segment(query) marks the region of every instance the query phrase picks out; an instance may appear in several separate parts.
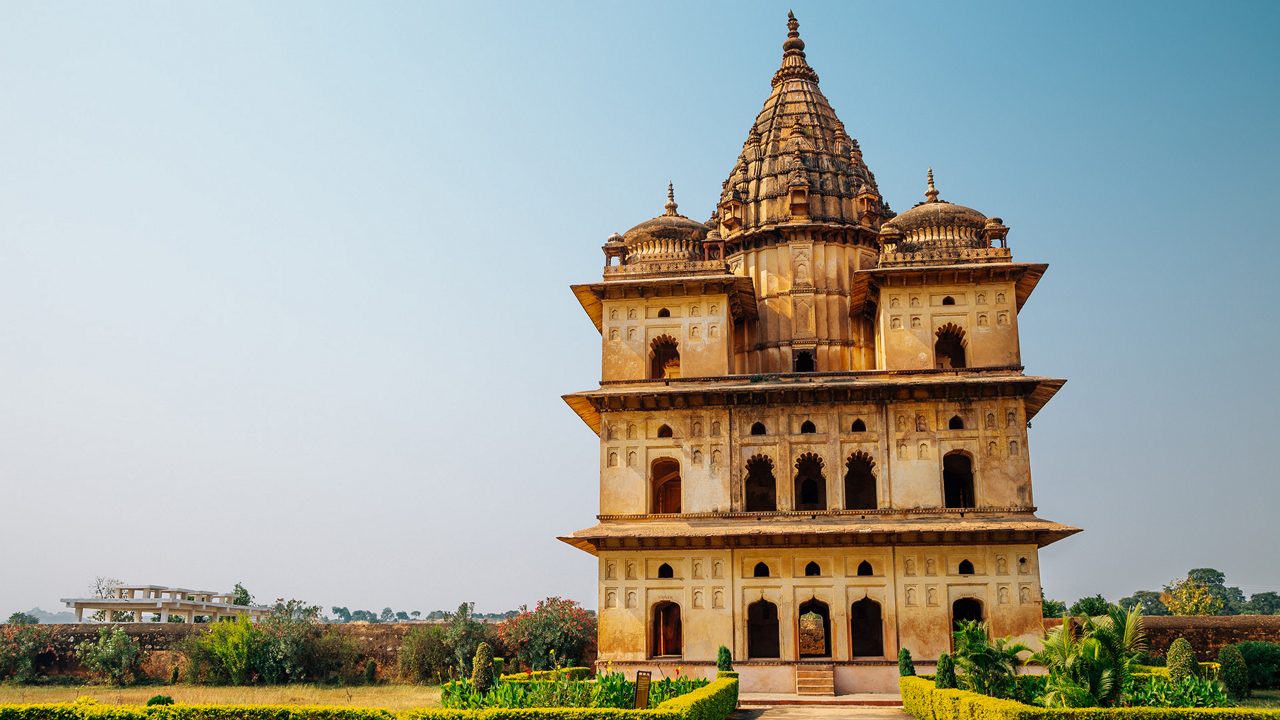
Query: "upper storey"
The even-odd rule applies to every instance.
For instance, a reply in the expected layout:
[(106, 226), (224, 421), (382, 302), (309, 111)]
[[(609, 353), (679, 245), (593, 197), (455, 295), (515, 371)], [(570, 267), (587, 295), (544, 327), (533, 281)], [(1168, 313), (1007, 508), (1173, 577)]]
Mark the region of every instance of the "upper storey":
[(890, 214), (880, 195), (873, 175), (865, 164), (857, 141), (850, 137), (818, 85), (818, 75), (807, 62), (797, 20), (789, 12), (788, 29), (781, 66), (772, 79), (772, 90), (751, 128), (738, 159), (723, 186), (721, 198), (711, 223), (731, 249), (751, 234), (795, 223), (878, 228), (881, 219)]

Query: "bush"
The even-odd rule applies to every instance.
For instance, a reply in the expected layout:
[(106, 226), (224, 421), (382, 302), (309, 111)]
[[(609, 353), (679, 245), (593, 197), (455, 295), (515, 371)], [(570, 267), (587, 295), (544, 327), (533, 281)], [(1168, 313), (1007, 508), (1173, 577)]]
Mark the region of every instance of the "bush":
[(77, 658), (84, 667), (105, 677), (111, 684), (120, 686), (140, 680), (141, 674), (140, 668), (143, 654), (138, 642), (118, 627), (110, 629), (104, 627), (99, 630), (99, 635), (96, 641), (84, 641), (77, 649)]
[(495, 679), (493, 657), (491, 647), (485, 642), (481, 642), (478, 646), (472, 664), (471, 685), (479, 693), (486, 693), (493, 687)]
[(717, 670), (720, 672), (729, 672), (733, 670), (731, 652), (728, 647), (722, 645), (718, 647), (717, 658)]
[(551, 596), (539, 602), (533, 612), (523, 607), (519, 613), (498, 626), (498, 636), (517, 662), (532, 670), (548, 669), (558, 662), (568, 665), (578, 664), (587, 659), (588, 652), (595, 641), (597, 630), (596, 618), (574, 601)]
[(11, 680), (23, 684), (35, 683), (44, 671), (56, 661), (58, 656), (51, 628), (34, 624), (0, 626), (0, 681)]
[(953, 689), (957, 688), (957, 681), (953, 659), (949, 654), (944, 653), (939, 656), (937, 664), (935, 679), (935, 686), (940, 689)]
[(908, 677), (916, 675), (913, 660), (909, 650), (904, 647), (898, 652), (898, 667), (900, 677)]
[(1280, 688), (1280, 643), (1257, 641), (1246, 641), (1236, 645), (1246, 662), (1251, 687), (1261, 689)]
[(398, 652), (399, 673), (402, 678), (415, 683), (436, 684), (447, 678), (453, 662), (453, 654), (446, 642), (445, 633), (442, 627), (434, 625), (412, 629), (405, 637)]
[(179, 666), (175, 664), (171, 670), (169, 681), (169, 685), (174, 685), (178, 684), (180, 677), (180, 671)]
[(146, 701), (145, 706), (149, 707), (154, 706), (173, 705), (174, 701), (172, 697), (167, 695), (158, 694), (153, 696)]
[(1232, 699), (1242, 699), (1248, 697), (1250, 693), (1248, 668), (1246, 662), (1239, 649), (1233, 645), (1229, 645), (1222, 648), (1219, 653), (1218, 660), (1220, 667), (1218, 678), (1225, 687)]
[(364, 667), (364, 681), (366, 685), (372, 685), (376, 683), (377, 677), (377, 666), (375, 660), (371, 658), (366, 660)]
[(1191, 644), (1184, 637), (1179, 637), (1171, 643), (1166, 655), (1166, 658), (1170, 681), (1176, 685), (1190, 677), (1196, 677), (1198, 668)]

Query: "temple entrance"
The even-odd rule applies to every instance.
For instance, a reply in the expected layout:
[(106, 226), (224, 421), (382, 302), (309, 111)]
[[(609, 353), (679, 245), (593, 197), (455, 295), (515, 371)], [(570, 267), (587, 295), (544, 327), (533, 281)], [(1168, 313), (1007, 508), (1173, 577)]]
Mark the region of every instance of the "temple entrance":
[(952, 610), (952, 630), (955, 631), (959, 629), (962, 622), (969, 621), (976, 621), (981, 622), (983, 619), (983, 609), (982, 602), (973, 598), (960, 598), (953, 603)]
[(653, 607), (652, 638), (651, 653), (653, 657), (679, 657), (682, 653), (682, 630), (680, 606), (671, 602), (660, 602)]
[(852, 657), (884, 657), (883, 624), (880, 604), (868, 597), (852, 603), (850, 616), (852, 652)]
[(767, 659), (780, 657), (780, 631), (777, 607), (771, 602), (762, 599), (748, 606), (748, 659)]
[(830, 613), (828, 604), (816, 599), (812, 599), (799, 606), (798, 631), (799, 657), (804, 658), (819, 658), (831, 656), (831, 636)]

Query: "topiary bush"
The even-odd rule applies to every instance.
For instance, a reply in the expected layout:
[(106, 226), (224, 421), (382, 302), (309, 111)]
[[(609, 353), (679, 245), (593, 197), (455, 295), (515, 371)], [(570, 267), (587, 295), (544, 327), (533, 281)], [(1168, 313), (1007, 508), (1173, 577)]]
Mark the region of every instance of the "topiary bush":
[(145, 704), (148, 707), (152, 706), (173, 705), (174, 701), (172, 697), (167, 695), (157, 694), (148, 699)]
[(947, 653), (943, 653), (939, 657), (936, 668), (935, 685), (938, 689), (957, 689), (957, 681), (954, 662), (953, 658)]
[(728, 647), (722, 645), (718, 648), (717, 659), (717, 670), (722, 672), (733, 671), (731, 652)]
[(487, 642), (480, 642), (475, 653), (472, 665), (471, 684), (475, 691), (482, 694), (488, 692), (494, 684), (495, 679), (494, 672), (494, 666), (492, 650)]
[(908, 677), (916, 675), (913, 660), (909, 650), (904, 647), (898, 652), (898, 667), (900, 677)]
[(1218, 678), (1225, 687), (1231, 698), (1236, 700), (1247, 698), (1250, 694), (1248, 667), (1244, 658), (1239, 649), (1233, 645), (1227, 645), (1220, 650), (1218, 660), (1220, 666)]
[(1167, 653), (1166, 658), (1170, 681), (1176, 685), (1191, 677), (1197, 676), (1198, 667), (1191, 644), (1184, 637), (1179, 637), (1171, 643)]
[(1237, 645), (1247, 665), (1251, 688), (1261, 689), (1280, 688), (1280, 643), (1260, 641), (1246, 641)]

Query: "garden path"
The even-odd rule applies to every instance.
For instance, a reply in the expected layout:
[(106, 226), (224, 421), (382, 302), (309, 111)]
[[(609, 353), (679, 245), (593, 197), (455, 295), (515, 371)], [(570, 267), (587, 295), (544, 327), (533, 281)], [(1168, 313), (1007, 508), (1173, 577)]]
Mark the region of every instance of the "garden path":
[(730, 716), (730, 720), (911, 720), (909, 716), (897, 707), (794, 705), (787, 705), (755, 709), (739, 709)]

